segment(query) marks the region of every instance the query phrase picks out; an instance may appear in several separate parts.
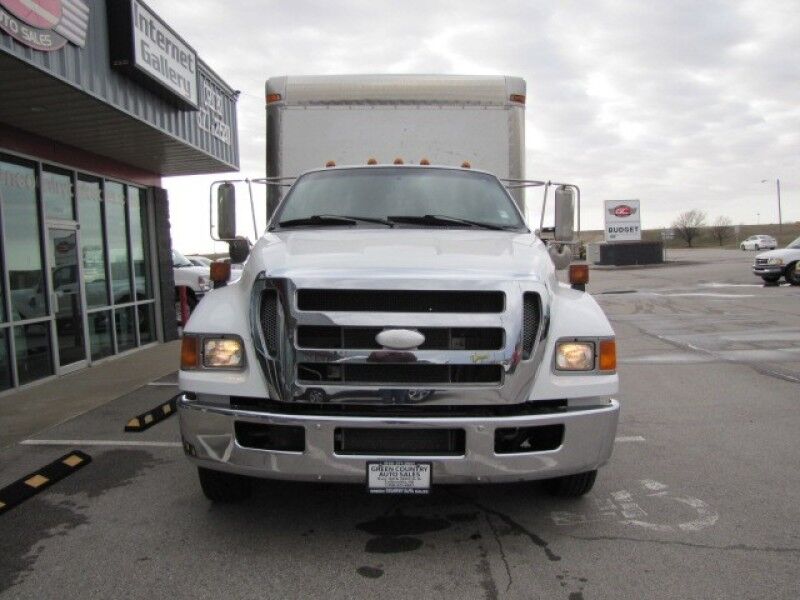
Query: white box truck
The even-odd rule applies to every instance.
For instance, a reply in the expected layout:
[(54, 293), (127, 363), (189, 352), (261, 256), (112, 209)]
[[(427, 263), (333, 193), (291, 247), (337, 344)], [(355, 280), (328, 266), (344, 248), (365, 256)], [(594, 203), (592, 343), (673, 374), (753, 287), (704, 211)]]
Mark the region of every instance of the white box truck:
[[(583, 289), (589, 274), (584, 265), (570, 265), (570, 284), (560, 283), (555, 273), (570, 257), (577, 187), (523, 180), (524, 81), (505, 77), (402, 76), (275, 77), (267, 82), (268, 148), (268, 229), (253, 246), (235, 235), (235, 182), (220, 182), (211, 188), (218, 215), (213, 237), (229, 241), (234, 262), (250, 255), (240, 280), (208, 293), (185, 327), (181, 356), (179, 416), (185, 454), (198, 468), (202, 490), (212, 501), (233, 501), (248, 495), (253, 478), (360, 483), (373, 493), (425, 493), (437, 484), (542, 481), (557, 495), (576, 496), (588, 492), (612, 451), (619, 412), (614, 331), (599, 306)], [(529, 228), (523, 216), (521, 192), (530, 185), (553, 190), (555, 223), (546, 242)]]

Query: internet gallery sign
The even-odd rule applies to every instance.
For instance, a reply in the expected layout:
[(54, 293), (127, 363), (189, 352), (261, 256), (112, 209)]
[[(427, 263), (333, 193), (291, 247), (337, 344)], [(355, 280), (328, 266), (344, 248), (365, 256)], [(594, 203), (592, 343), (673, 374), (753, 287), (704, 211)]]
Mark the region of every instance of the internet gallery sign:
[(88, 25), (89, 7), (83, 0), (0, 0), (0, 30), (4, 31), (22, 44), (39, 51), (54, 51), (62, 48), (68, 41), (82, 48), (85, 44)]
[(199, 108), (197, 53), (177, 34), (140, 0), (108, 0), (108, 9), (112, 66), (125, 72), (153, 90), (185, 108), (194, 109)]

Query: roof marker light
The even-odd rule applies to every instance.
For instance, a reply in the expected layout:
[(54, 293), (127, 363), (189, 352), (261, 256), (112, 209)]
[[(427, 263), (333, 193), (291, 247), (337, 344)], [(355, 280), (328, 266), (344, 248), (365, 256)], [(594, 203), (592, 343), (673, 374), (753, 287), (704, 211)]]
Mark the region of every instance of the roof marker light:
[(465, 161), (462, 162), (461, 167), (461, 168), (470, 169), (471, 167), (471, 166), (470, 162), (465, 160)]
[(367, 162), (367, 165), (376, 165), (378, 164), (376, 159), (374, 158), (369, 158)]
[(277, 93), (271, 93), (266, 96), (267, 105), (268, 104), (276, 102), (283, 100), (281, 94)]
[(523, 94), (511, 94), (509, 98), (511, 102), (522, 103), (520, 104), (525, 104), (526, 100), (526, 96)]
[(426, 158), (422, 158), (419, 164), (422, 165), (426, 166), (430, 165), (430, 161)]
[(396, 165), (403, 165), (404, 163), (403, 159), (399, 157), (398, 157), (394, 159), (393, 164)]
[(331, 160), (329, 160), (325, 163), (325, 167), (327, 168), (331, 168), (336, 166), (336, 165), (335, 161)]

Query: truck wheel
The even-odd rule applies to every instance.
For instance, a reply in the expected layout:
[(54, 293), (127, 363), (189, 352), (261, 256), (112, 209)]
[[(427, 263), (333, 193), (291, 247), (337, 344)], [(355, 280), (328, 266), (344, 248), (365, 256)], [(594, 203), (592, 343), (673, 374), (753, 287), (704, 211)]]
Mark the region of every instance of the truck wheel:
[(252, 482), (250, 478), (241, 475), (231, 474), (199, 467), (198, 473), (202, 490), (205, 496), (214, 503), (232, 503), (241, 501), (247, 498), (250, 494), (252, 490)]
[(562, 497), (579, 497), (589, 492), (592, 488), (595, 482), (597, 474), (597, 470), (551, 479), (546, 482), (547, 490), (551, 495)]
[(785, 279), (790, 285), (795, 286), (800, 286), (800, 260), (787, 267), (785, 274)]

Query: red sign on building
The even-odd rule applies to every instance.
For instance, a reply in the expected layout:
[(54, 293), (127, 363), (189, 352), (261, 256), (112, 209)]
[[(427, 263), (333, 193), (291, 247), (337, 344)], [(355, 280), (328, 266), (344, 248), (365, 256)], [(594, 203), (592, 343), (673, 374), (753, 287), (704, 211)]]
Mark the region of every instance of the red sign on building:
[(68, 41), (82, 48), (85, 44), (89, 17), (89, 6), (82, 0), (0, 0), (0, 28), (23, 44), (40, 51), (52, 51), (61, 49)]

